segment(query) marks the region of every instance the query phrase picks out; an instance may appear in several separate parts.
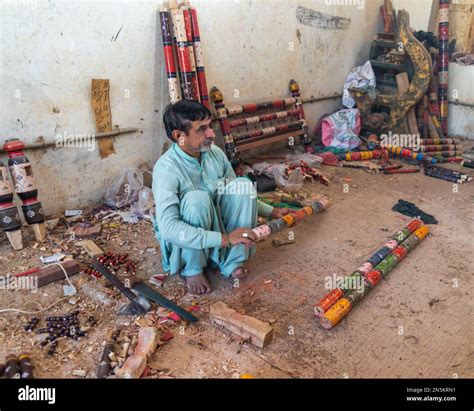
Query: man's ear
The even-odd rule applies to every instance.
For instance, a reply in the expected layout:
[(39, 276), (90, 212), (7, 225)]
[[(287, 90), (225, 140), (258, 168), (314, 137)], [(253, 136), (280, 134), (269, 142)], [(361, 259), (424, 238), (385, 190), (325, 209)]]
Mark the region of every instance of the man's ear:
[(173, 140), (177, 143), (179, 143), (182, 132), (179, 130), (173, 130), (172, 133)]

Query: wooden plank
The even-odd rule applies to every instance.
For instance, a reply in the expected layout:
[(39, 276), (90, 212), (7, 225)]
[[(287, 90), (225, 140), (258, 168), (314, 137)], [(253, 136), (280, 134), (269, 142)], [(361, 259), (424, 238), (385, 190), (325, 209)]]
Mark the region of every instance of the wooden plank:
[[(37, 277), (38, 284), (38, 288), (46, 285), (51, 283), (65, 278), (64, 271), (57, 265), (53, 265), (42, 269), (36, 273), (30, 275), (33, 277)], [(58, 263), (64, 268), (67, 273), (69, 277), (79, 273), (80, 271), (80, 267), (78, 262), (74, 260), (69, 260), (64, 262)]]
[[(109, 92), (110, 88), (109, 80), (105, 79), (92, 79), (92, 107), (94, 112), (96, 129), (96, 133), (108, 132), (112, 132), (112, 123)], [(100, 150), (101, 158), (105, 158), (114, 153), (115, 153), (112, 137), (107, 137), (99, 140), (98, 145)]]
[[(408, 130), (412, 134), (419, 134), (419, 131), (415, 111), (415, 107), (412, 107), (408, 112), (406, 118), (406, 122)], [(408, 75), (405, 71), (396, 75), (396, 80), (398, 88), (398, 94), (405, 94), (408, 90), (410, 84), (409, 82)]]
[(84, 240), (76, 243), (75, 245), (80, 246), (85, 250), (90, 257), (95, 257), (104, 254), (104, 251), (99, 247), (97, 245), (94, 241), (90, 240)]
[(284, 134), (271, 137), (260, 138), (259, 140), (251, 140), (248, 142), (237, 143), (237, 147), (240, 152), (241, 151), (249, 150), (260, 146), (268, 144), (287, 139), (290, 137), (295, 137), (303, 135), (305, 133), (301, 130), (294, 130), (296, 131), (286, 133)]
[(253, 344), (261, 348), (265, 347), (271, 340), (273, 336), (273, 328), (267, 323), (253, 317), (237, 313), (237, 312), (226, 305), (225, 303), (218, 301), (210, 306), (210, 319), (217, 324), (222, 326), (233, 333), (245, 339), (247, 339)]

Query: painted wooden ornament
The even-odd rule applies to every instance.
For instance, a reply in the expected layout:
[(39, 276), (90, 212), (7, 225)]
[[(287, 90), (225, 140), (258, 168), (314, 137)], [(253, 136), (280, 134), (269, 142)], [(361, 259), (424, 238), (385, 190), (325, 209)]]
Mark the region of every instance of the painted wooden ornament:
[(5, 233), (11, 245), (14, 250), (21, 250), (23, 247), (21, 229), (22, 224), (17, 207), (13, 203), (13, 187), (9, 179), (7, 169), (2, 161), (0, 161), (0, 230)]
[(26, 221), (33, 229), (37, 241), (40, 242), (44, 241), (46, 237), (46, 230), (44, 222), (44, 212), (41, 203), (37, 200), (38, 190), (33, 175), (31, 163), (25, 155), (23, 142), (18, 139), (11, 139), (6, 141), (3, 147), (4, 151), (8, 153), (8, 163), (14, 184), (15, 191), (23, 203), (22, 210)]

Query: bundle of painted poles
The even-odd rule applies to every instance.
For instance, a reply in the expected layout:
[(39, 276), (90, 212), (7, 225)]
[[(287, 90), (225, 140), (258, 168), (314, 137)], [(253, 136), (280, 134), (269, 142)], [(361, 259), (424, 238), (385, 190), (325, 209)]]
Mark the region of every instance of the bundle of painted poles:
[(327, 199), (323, 198), (323, 199), (318, 200), (311, 204), (288, 214), (279, 219), (272, 220), (265, 224), (258, 226), (252, 230), (257, 237), (257, 242), (263, 241), (271, 235), (276, 233), (299, 222), (312, 215), (326, 209), (329, 203)]
[(182, 99), (199, 101), (209, 108), (209, 101), (205, 70), (202, 56), (200, 34), (196, 9), (190, 6), (188, 2), (182, 2), (178, 8), (177, 0), (169, 1), (169, 8), (163, 8), (160, 12), (160, 19), (163, 45), (170, 100), (172, 104)]
[(422, 224), (420, 219), (415, 218), (403, 229), (394, 234), (391, 238), (354, 272), (348, 276), (344, 277), (340, 284), (317, 303), (314, 308), (314, 314), (320, 318), (320, 323), (325, 329), (329, 329), (336, 325), (367, 294), (379, 283), (380, 279), (386, 277), (391, 270), (398, 265), (415, 246), (424, 239), (429, 232), (428, 227)]
[(463, 173), (448, 169), (437, 166), (430, 165), (424, 168), (425, 175), (436, 178), (461, 184), (463, 183), (472, 181), (472, 177), (469, 176)]

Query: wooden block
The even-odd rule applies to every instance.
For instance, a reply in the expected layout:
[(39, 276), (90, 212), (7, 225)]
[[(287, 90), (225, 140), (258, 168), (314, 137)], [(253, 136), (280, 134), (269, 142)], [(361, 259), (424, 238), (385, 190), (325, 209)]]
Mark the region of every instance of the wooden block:
[(82, 240), (84, 241), (77, 242), (76, 245), (81, 246), (87, 253), (90, 257), (95, 257), (104, 254), (104, 252), (101, 248), (97, 246), (95, 242), (91, 240)]
[(143, 327), (139, 329), (138, 338), (138, 342), (133, 355), (131, 356), (124, 362), (123, 366), (115, 370), (115, 373), (118, 378), (139, 378), (143, 373), (146, 367), (147, 360), (154, 352), (159, 341), (158, 330), (154, 327)]
[(22, 236), (21, 230), (15, 230), (17, 231), (13, 231), (5, 232), (5, 233), (13, 249), (17, 251), (23, 249)]
[[(112, 124), (110, 104), (109, 91), (110, 87), (109, 80), (105, 79), (92, 79), (92, 107), (94, 112), (96, 128), (96, 133), (108, 132), (112, 131)], [(105, 158), (114, 153), (115, 153), (112, 137), (106, 137), (104, 138), (98, 139), (98, 143), (101, 155), (101, 158)]]
[(46, 228), (45, 223), (41, 223), (37, 224), (32, 224), (31, 226), (34, 232), (35, 237), (37, 242), (44, 242), (46, 238)]
[(245, 339), (249, 339), (251, 343), (261, 348), (265, 347), (271, 340), (273, 336), (273, 328), (267, 323), (249, 316), (240, 314), (226, 305), (225, 303), (219, 301), (211, 305), (210, 310), (210, 316), (211, 320), (237, 335)]
[[(38, 281), (38, 287), (42, 287), (53, 282), (60, 280), (65, 278), (64, 271), (57, 265), (52, 265), (52, 266), (44, 268), (36, 273), (30, 275), (33, 277), (37, 277)], [(79, 263), (74, 260), (69, 260), (61, 263), (61, 265), (66, 271), (69, 277), (73, 275), (78, 274), (80, 271)]]

